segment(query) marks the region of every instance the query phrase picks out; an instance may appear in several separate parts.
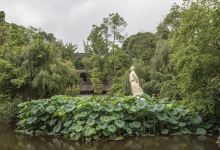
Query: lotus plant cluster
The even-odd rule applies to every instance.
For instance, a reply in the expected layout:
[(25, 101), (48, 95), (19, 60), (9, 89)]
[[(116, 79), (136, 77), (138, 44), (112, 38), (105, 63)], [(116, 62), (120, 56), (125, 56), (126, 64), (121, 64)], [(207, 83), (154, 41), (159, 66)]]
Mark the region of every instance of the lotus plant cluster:
[(28, 101), (19, 105), (20, 111), (18, 117), (19, 117), (19, 121), (17, 125), (17, 132), (27, 134), (44, 135), (42, 134), (51, 135), (62, 135), (70, 138), (73, 140), (84, 140), (88, 141), (92, 140), (121, 139), (127, 136), (152, 135), (171, 135), (194, 134), (206, 134), (206, 130), (200, 126), (202, 122), (202, 118), (197, 114), (193, 113), (182, 107), (175, 104), (175, 101), (169, 101), (165, 99), (159, 100), (146, 95), (135, 97), (131, 96), (117, 97), (106, 97), (96, 96), (87, 98), (83, 97), (54, 96), (50, 99), (44, 99)]

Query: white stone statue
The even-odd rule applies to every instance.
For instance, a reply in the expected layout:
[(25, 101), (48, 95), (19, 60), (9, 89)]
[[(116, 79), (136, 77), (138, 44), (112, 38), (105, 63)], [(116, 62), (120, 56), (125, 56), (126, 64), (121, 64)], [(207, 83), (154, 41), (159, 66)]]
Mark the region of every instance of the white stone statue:
[(129, 79), (132, 91), (133, 96), (135, 96), (143, 94), (143, 91), (139, 84), (139, 81), (137, 76), (134, 70), (135, 70), (135, 67), (132, 65), (130, 69), (131, 72), (130, 73)]

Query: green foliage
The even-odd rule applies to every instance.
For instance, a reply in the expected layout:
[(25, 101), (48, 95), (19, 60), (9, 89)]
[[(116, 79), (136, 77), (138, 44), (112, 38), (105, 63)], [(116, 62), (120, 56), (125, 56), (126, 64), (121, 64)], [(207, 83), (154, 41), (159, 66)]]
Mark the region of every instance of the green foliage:
[(17, 106), (17, 105), (21, 103), (21, 100), (16, 99), (18, 100), (9, 101), (7, 100), (1, 101), (0, 110), (0, 122), (9, 122), (13, 120), (17, 117), (19, 109)]
[(86, 55), (86, 56), (83, 61), (84, 65), (90, 76), (92, 84), (93, 84), (94, 92), (97, 93), (102, 93), (103, 87), (103, 83), (108, 83), (112, 81), (115, 83), (115, 78), (119, 77), (119, 74), (123, 74), (125, 68), (129, 65), (128, 56), (121, 50), (120, 46), (123, 41), (125, 37), (122, 31), (123, 31), (127, 24), (121, 16), (117, 13), (112, 13), (106, 18), (104, 18), (102, 24), (98, 26), (99, 25), (95, 25), (91, 26), (93, 27), (90, 34), (87, 39), (87, 40), (84, 44)]
[(125, 97), (92, 97), (86, 98), (62, 96), (55, 96), (48, 100), (44, 99), (38, 100), (34, 100), (20, 104), (19, 106), (20, 110), (19, 115), (19, 119), (17, 131), (21, 133), (32, 134), (60, 134), (69, 137), (73, 140), (90, 140), (113, 139), (123, 136), (135, 135), (160, 134), (188, 134), (193, 133), (205, 135), (209, 130), (204, 129), (201, 117), (197, 114), (188, 110), (175, 102), (170, 102), (162, 98), (162, 100), (151, 98), (147, 95), (144, 95), (140, 97), (135, 97), (129, 96)]
[(65, 94), (66, 95), (71, 96), (75, 96), (80, 94), (80, 88), (77, 84), (76, 86), (73, 86), (66, 89)]
[(0, 11), (0, 22), (4, 22), (5, 20), (5, 15), (4, 11)]
[(126, 39), (123, 43), (122, 48), (128, 55), (131, 61), (135, 58), (138, 59), (145, 60), (147, 64), (148, 63), (149, 63), (152, 56), (153, 56), (156, 45), (156, 38), (154, 34), (152, 33), (147, 32), (145, 33), (138, 33), (134, 35), (132, 35)]
[(0, 92), (5, 95), (11, 97), (12, 99), (16, 97), (33, 98), (37, 98), (48, 97), (55, 94), (64, 94), (67, 88), (71, 88), (77, 84), (79, 79), (76, 71), (74, 67), (75, 59), (75, 51), (77, 47), (75, 45), (69, 44), (64, 45), (61, 41), (56, 40), (53, 34), (38, 30), (32, 27), (28, 28), (11, 23), (4, 22), (4, 12), (0, 12), (0, 80)]

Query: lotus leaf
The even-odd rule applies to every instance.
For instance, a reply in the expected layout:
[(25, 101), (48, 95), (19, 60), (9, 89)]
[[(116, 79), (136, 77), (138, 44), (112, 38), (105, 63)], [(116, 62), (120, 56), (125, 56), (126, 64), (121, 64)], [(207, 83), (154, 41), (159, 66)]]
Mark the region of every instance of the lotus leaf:
[(125, 103), (120, 105), (122, 106), (122, 107), (126, 109), (129, 109), (129, 105)]
[(142, 109), (146, 108), (147, 104), (145, 100), (137, 100), (136, 103), (136, 105), (138, 109)]
[(130, 135), (132, 134), (132, 132), (131, 128), (126, 128), (126, 132)]
[(63, 116), (67, 113), (66, 112), (63, 107), (59, 110), (58, 114), (59, 116)]
[(100, 115), (97, 113), (92, 113), (88, 116), (92, 119), (94, 119), (98, 117)]
[(169, 132), (169, 130), (167, 129), (163, 129), (161, 132), (161, 134), (167, 135)]
[(107, 122), (111, 121), (110, 117), (108, 116), (101, 116), (100, 119), (102, 122)]
[(81, 135), (81, 133), (80, 135), (79, 133), (75, 135), (74, 140), (76, 140), (76, 141), (80, 139)]
[(88, 137), (93, 135), (96, 134), (96, 129), (91, 127), (88, 127), (85, 132), (85, 136), (87, 136)]
[(196, 134), (200, 135), (204, 135), (208, 132), (204, 129), (202, 128), (197, 128), (196, 133)]
[(70, 135), (71, 139), (72, 138), (75, 136), (75, 132), (72, 132)]
[(62, 122), (58, 122), (58, 123), (53, 129), (53, 133), (58, 133), (60, 131), (62, 124)]
[(192, 133), (188, 130), (190, 129), (184, 128), (183, 128), (179, 131), (183, 134), (189, 134)]
[(37, 119), (37, 117), (31, 117), (27, 119), (27, 124), (31, 124), (35, 122)]
[(82, 130), (82, 126), (78, 125), (75, 127), (75, 131), (78, 132), (80, 132)]
[(133, 121), (135, 122), (132, 122), (132, 127), (136, 128), (140, 128), (141, 127), (141, 123), (137, 121)]
[(137, 112), (137, 107), (135, 106), (131, 106), (130, 111), (134, 113), (135, 112)]
[(179, 122), (179, 126), (182, 127), (186, 126), (186, 123), (184, 122)]
[(166, 121), (164, 120), (168, 119), (168, 117), (166, 113), (159, 113), (158, 112), (157, 117), (160, 121)]
[(49, 119), (50, 116), (49, 115), (45, 115), (40, 118), (42, 121), (47, 121), (45, 120)]
[(93, 119), (88, 119), (86, 123), (87, 125), (92, 126), (95, 124), (95, 120)]
[(108, 131), (113, 133), (116, 132), (117, 129), (116, 128), (114, 125), (109, 125), (108, 127)]
[(101, 122), (98, 124), (98, 128), (102, 129), (106, 129), (108, 125), (109, 124), (105, 122)]
[(72, 121), (70, 120), (68, 121), (67, 121), (62, 125), (65, 127), (67, 127), (71, 125)]
[(85, 112), (81, 112), (80, 115), (80, 117), (84, 117), (83, 118), (87, 116), (88, 113), (84, 111)]
[(64, 108), (66, 112), (70, 112), (74, 110), (75, 108), (75, 106), (74, 105), (66, 104), (64, 107)]
[(121, 111), (122, 109), (121, 105), (119, 104), (118, 104), (114, 106), (114, 110), (117, 111)]
[(52, 126), (56, 123), (57, 119), (53, 119), (49, 122), (49, 126)]
[(178, 122), (174, 117), (170, 117), (169, 120), (170, 123), (174, 124), (178, 124)]
[(114, 123), (117, 127), (122, 128), (124, 128), (125, 124), (126, 123), (122, 120), (115, 120)]
[(160, 112), (164, 110), (165, 106), (164, 104), (156, 104), (156, 108), (158, 108), (156, 110)]
[(41, 108), (41, 106), (37, 105), (35, 106), (33, 106), (31, 110), (31, 112), (34, 116)]
[(106, 105), (108, 106), (104, 109), (108, 112), (113, 112), (114, 110), (113, 106), (109, 104), (110, 105)]
[(156, 112), (157, 108), (157, 106), (155, 105), (148, 105), (148, 107), (149, 111), (154, 112)]
[(48, 106), (46, 109), (47, 112), (51, 114), (57, 109), (53, 106)]
[(85, 124), (85, 121), (77, 121), (77, 125), (81, 125)]

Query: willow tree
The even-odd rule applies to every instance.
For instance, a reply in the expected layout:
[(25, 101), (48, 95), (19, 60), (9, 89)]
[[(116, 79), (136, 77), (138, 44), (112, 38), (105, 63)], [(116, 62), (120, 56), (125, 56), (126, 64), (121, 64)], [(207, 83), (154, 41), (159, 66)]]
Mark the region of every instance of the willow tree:
[(47, 97), (56, 94), (65, 94), (66, 89), (74, 86), (78, 81), (78, 76), (75, 69), (74, 64), (75, 55), (74, 54), (76, 47), (77, 46), (69, 44), (65, 45), (61, 42), (56, 40), (53, 34), (40, 31), (32, 27), (28, 28), (11, 23), (4, 22), (0, 22), (0, 41), (0, 89), (1, 95), (7, 96), (10, 98), (20, 97), (27, 98), (38, 98)]

